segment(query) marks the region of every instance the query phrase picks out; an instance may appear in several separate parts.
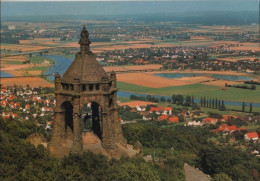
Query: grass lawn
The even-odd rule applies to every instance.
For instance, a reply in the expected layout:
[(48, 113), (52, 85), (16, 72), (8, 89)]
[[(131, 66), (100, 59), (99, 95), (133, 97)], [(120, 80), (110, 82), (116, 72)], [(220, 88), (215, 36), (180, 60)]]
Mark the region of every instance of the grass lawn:
[(245, 89), (233, 88), (231, 87), (226, 90), (222, 90), (219, 86), (206, 85), (200, 84), (196, 84), (180, 86), (173, 87), (157, 88), (152, 88), (141, 86), (126, 83), (122, 82), (117, 82), (117, 87), (118, 87), (120, 91), (124, 91), (140, 93), (145, 93), (150, 94), (167, 96), (171, 96), (174, 94), (181, 94), (185, 96), (188, 95), (193, 96), (197, 99), (201, 99), (199, 98), (204, 97), (207, 99), (217, 98), (226, 101), (240, 101), (260, 103), (260, 85), (256, 85), (256, 90), (249, 90)]
[[(24, 70), (31, 71), (41, 71), (42, 73), (40, 74), (42, 74), (47, 71), (50, 67), (47, 67), (43, 66), (45, 67), (33, 66), (35, 67), (28, 68)], [(28, 74), (26, 73), (25, 73), (26, 75)]]
[(20, 65), (24, 63), (21, 61), (9, 61), (5, 63), (7, 64), (11, 64)]
[(29, 57), (29, 61), (31, 61), (31, 63), (36, 64), (40, 64), (44, 62), (44, 60), (50, 61), (49, 62), (50, 64), (54, 64), (56, 62), (50, 58), (39, 56), (31, 56), (33, 57)]
[(254, 130), (259, 129), (260, 128), (260, 124), (254, 123), (252, 123), (247, 126), (243, 126), (246, 127), (247, 129)]
[(130, 102), (135, 101), (127, 97), (117, 97), (117, 101), (120, 101), (121, 103), (126, 102)]

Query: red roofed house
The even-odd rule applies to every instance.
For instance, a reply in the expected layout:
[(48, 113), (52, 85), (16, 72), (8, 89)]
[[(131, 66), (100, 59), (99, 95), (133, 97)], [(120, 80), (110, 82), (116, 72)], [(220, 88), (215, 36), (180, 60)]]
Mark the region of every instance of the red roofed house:
[(259, 137), (257, 132), (249, 132), (251, 133), (246, 133), (245, 135), (245, 139), (249, 141), (250, 140), (256, 141), (260, 138)]
[(6, 106), (8, 102), (4, 100), (1, 100), (1, 107), (6, 107)]
[(28, 104), (26, 104), (25, 107), (25, 109), (30, 109), (30, 105)]
[(179, 122), (179, 118), (176, 116), (172, 117), (170, 117), (169, 120), (170, 123), (178, 123)]
[(16, 96), (12, 95), (11, 95), (8, 97), (6, 98), (11, 101), (12, 100), (16, 99)]
[(218, 129), (211, 130), (211, 132), (215, 132), (226, 131), (230, 133), (234, 132), (235, 131), (240, 131), (245, 130), (245, 128), (241, 128), (241, 129), (236, 127), (235, 125), (229, 126), (227, 124), (223, 124), (221, 125), (220, 125)]
[(204, 121), (208, 123), (210, 123), (215, 125), (218, 121), (218, 119), (216, 118), (207, 117)]
[(224, 124), (220, 125), (221, 126), (217, 129), (220, 131), (227, 131), (231, 133), (234, 131), (238, 131), (239, 130), (235, 125), (229, 126), (227, 124)]
[(162, 115), (158, 117), (158, 119), (159, 121), (168, 120), (169, 116), (165, 115)]
[(170, 107), (151, 107), (150, 110), (151, 113), (154, 112), (157, 114), (171, 115), (172, 114), (172, 110), (174, 110)]

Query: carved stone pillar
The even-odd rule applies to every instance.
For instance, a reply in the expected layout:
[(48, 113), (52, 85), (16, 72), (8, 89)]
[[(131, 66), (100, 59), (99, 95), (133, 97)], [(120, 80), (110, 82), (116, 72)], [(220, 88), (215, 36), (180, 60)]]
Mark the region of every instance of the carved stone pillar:
[(102, 124), (103, 124), (102, 127), (103, 128), (102, 135), (102, 145), (105, 150), (113, 150), (111, 149), (115, 148), (115, 144), (113, 134), (113, 129), (111, 125), (111, 118), (109, 114), (107, 113), (102, 113), (102, 121), (103, 119)]
[(121, 144), (122, 146), (126, 146), (126, 141), (124, 137), (123, 136), (121, 125), (119, 116), (118, 112), (118, 108), (117, 108), (113, 111), (114, 117), (113, 115), (114, 120), (113, 122), (114, 132), (115, 142)]
[(82, 131), (81, 124), (80, 114), (76, 113), (74, 113), (74, 120), (73, 118), (74, 130), (73, 145), (72, 150), (73, 152), (78, 153), (82, 151), (83, 149), (82, 142), (81, 129)]
[(82, 151), (83, 149), (82, 141), (82, 137), (81, 132), (82, 134), (81, 121), (81, 116), (79, 110), (79, 98), (75, 98), (74, 102), (73, 111), (73, 129), (74, 127), (73, 133), (74, 131), (73, 138), (73, 145), (72, 150), (74, 153), (78, 153)]

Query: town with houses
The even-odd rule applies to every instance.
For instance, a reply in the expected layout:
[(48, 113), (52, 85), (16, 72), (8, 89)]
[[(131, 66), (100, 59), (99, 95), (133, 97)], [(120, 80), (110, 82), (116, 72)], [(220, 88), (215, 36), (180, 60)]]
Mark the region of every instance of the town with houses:
[[(195, 127), (203, 127), (206, 129), (210, 129), (217, 144), (233, 144), (242, 145), (248, 147), (251, 153), (258, 155), (260, 150), (256, 145), (260, 142), (259, 135), (259, 130), (250, 129), (250, 125), (258, 125), (260, 122), (260, 115), (249, 114), (240, 116), (215, 114), (208, 114), (200, 110), (192, 110), (187, 107), (179, 108), (174, 108), (173, 104), (166, 106), (158, 106), (153, 102), (140, 101), (120, 102), (120, 98), (118, 102), (120, 109), (123, 109), (124, 114), (130, 114), (126, 116), (121, 115), (121, 124), (130, 123), (135, 123), (139, 121), (152, 122), (167, 126), (176, 125), (174, 124)], [(19, 121), (27, 120), (32, 121), (47, 132), (51, 131), (54, 118), (53, 108), (55, 107), (55, 100), (50, 88), (34, 88), (17, 86), (7, 87), (1, 84), (1, 115), (4, 120), (13, 119)], [(123, 119), (126, 117), (131, 119)], [(131, 116), (132, 113), (136, 116)]]
[[(186, 70), (189, 69), (193, 69), (213, 71), (234, 71), (252, 73), (258, 73), (260, 69), (259, 53), (251, 50), (243, 50), (237, 51), (230, 49), (233, 47), (239, 47), (244, 45), (242, 44), (227, 44), (218, 46), (209, 48), (210, 47), (181, 47), (183, 46), (175, 47), (156, 47), (135, 49), (117, 50), (103, 52), (97, 54), (97, 60), (101, 62), (105, 65), (132, 65), (130, 64), (139, 65), (158, 64), (163, 65), (163, 69), (182, 69)], [(231, 57), (236, 57), (237, 61), (232, 61)]]

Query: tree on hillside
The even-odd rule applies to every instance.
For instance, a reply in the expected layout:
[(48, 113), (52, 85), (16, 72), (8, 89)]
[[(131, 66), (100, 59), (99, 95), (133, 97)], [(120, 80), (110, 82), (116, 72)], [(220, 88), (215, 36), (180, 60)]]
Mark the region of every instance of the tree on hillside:
[(232, 179), (225, 174), (221, 173), (219, 174), (215, 174), (212, 181), (232, 181)]
[(203, 101), (202, 96), (200, 101), (201, 107), (203, 107)]
[(221, 101), (219, 99), (218, 103), (218, 107), (220, 110), (221, 105)]
[(212, 107), (214, 110), (215, 107), (215, 103), (213, 98), (212, 100)]
[(165, 101), (166, 103), (166, 100), (164, 96), (163, 95), (160, 99), (160, 101), (164, 103)]
[(175, 104), (176, 104), (176, 95), (174, 93), (172, 96), (172, 103)]
[(252, 103), (250, 103), (250, 108), (249, 112), (252, 113)]
[(225, 111), (226, 109), (226, 107), (223, 100), (222, 99), (222, 103), (220, 108), (218, 108), (222, 111)]
[(191, 102), (193, 106), (195, 102), (194, 101), (194, 96), (192, 96), (192, 99)]
[(183, 105), (183, 95), (179, 94), (176, 96), (176, 104), (179, 105)]
[(255, 90), (256, 88), (256, 87), (253, 83), (251, 86), (251, 90)]
[(211, 108), (212, 104), (211, 98), (209, 101), (209, 108)]
[(192, 101), (191, 98), (191, 96), (186, 96), (186, 101), (185, 99), (186, 105), (186, 106), (190, 106)]
[(242, 106), (242, 112), (245, 112), (245, 103), (243, 101)]
[(206, 107), (206, 98), (204, 96), (203, 102), (203, 106)]

